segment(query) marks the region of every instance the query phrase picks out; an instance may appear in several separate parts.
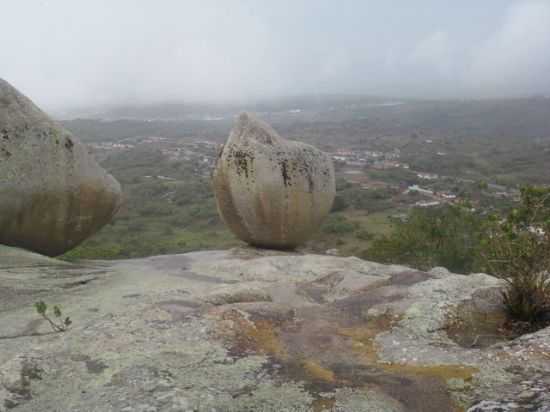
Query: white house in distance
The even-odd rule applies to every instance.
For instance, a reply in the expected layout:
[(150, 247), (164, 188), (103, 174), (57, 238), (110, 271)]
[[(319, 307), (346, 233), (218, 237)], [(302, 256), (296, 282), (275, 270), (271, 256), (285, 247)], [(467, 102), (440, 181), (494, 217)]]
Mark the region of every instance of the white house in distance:
[(457, 198), (457, 196), (453, 194), (445, 193), (441, 193), (441, 197), (448, 200), (453, 200)]
[(426, 195), (431, 196), (435, 193), (433, 191), (419, 187), (418, 185), (412, 185), (408, 187), (408, 189), (403, 193), (407, 194), (411, 192), (418, 192)]
[(434, 180), (438, 179), (439, 176), (437, 174), (425, 173), (417, 173), (417, 177), (421, 179), (428, 180)]
[(438, 201), (419, 201), (415, 203), (415, 206), (420, 207), (426, 208), (427, 207), (434, 207), (440, 205), (440, 202)]

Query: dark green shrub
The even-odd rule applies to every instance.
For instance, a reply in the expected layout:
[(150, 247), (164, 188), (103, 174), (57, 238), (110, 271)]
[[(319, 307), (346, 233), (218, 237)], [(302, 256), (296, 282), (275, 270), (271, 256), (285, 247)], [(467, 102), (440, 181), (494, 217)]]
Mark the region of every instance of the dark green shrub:
[(331, 210), (331, 213), (342, 211), (348, 207), (348, 203), (342, 195), (337, 194), (335, 197)]
[(374, 235), (367, 230), (364, 229), (357, 231), (356, 236), (357, 238), (362, 240), (367, 241), (374, 239)]
[(354, 223), (350, 222), (343, 216), (337, 215), (333, 215), (323, 224), (322, 228), (322, 232), (329, 234), (343, 234), (352, 232), (356, 229), (356, 225)]
[(521, 201), (519, 206), (511, 211), (507, 218), (503, 220), (495, 216), (489, 219), (486, 225), (487, 237), (483, 240), (481, 253), (483, 269), (492, 274), (505, 280), (507, 285), (503, 293), (503, 300), (509, 314), (515, 320), (529, 323), (534, 326), (544, 321), (550, 311), (550, 189), (546, 188), (525, 187), (521, 191)]
[(85, 243), (69, 251), (63, 255), (63, 259), (69, 261), (75, 261), (83, 259), (114, 259), (124, 257), (121, 246), (117, 244), (105, 244), (97, 245)]
[(433, 209), (424, 209), (416, 208), (411, 211), (406, 221), (396, 221), (394, 229), (391, 234), (375, 240), (371, 246), (362, 257), (380, 262), (405, 264), (424, 270), (437, 266), (443, 266), (454, 272), (463, 273), (469, 273), (474, 270), (477, 263), (477, 254), (482, 234), (482, 218), (471, 211), (467, 205), (450, 205)]

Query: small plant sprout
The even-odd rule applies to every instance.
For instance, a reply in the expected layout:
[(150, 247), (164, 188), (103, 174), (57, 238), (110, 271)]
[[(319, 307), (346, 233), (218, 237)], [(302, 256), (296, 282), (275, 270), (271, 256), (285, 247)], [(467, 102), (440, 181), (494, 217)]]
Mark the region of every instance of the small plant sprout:
[(54, 332), (65, 332), (72, 323), (70, 317), (65, 317), (65, 319), (61, 319), (63, 315), (61, 309), (58, 305), (53, 306), (53, 313), (56, 320), (52, 320), (48, 314), (48, 305), (43, 301), (39, 301), (34, 304), (34, 306), (38, 314), (42, 316), (50, 325)]

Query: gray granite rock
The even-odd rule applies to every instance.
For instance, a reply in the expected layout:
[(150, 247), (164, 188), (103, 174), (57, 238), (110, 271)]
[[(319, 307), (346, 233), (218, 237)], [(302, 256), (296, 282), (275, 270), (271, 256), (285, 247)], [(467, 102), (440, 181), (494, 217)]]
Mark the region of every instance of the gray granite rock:
[(219, 157), (213, 176), (213, 183), (219, 211), (223, 220), (233, 233), (249, 244), (261, 247), (280, 249), (292, 249), (306, 241), (314, 231), (318, 229), (322, 221), (330, 211), (335, 194), (335, 181), (332, 161), (328, 155), (309, 145), (284, 139), (268, 125), (251, 114), (243, 112), (238, 119)]
[[(469, 320), (472, 308), (499, 310), (497, 305), (478, 305), (491, 291), (502, 286), (501, 281), (485, 274), (459, 275), (445, 271), (421, 272), (397, 265), (388, 266), (358, 259), (242, 248), (225, 251), (211, 251), (119, 261), (90, 261), (68, 264), (24, 251), (0, 246), (0, 411), (38, 411), (270, 411), (412, 412), (469, 410), (474, 411), (546, 411), (549, 404), (550, 364), (550, 328), (512, 340), (482, 347), (460, 345), (451, 330), (456, 316)], [(32, 304), (38, 300), (60, 305), (63, 312), (75, 323), (65, 333), (55, 333), (36, 313)], [(468, 323), (460, 333), (471, 334)]]
[(59, 255), (74, 247), (110, 221), (120, 206), (121, 196), (119, 184), (96, 163), (88, 153), (86, 147), (67, 131), (53, 121), (26, 97), (5, 81), (0, 78), (0, 244), (16, 246), (51, 256)]

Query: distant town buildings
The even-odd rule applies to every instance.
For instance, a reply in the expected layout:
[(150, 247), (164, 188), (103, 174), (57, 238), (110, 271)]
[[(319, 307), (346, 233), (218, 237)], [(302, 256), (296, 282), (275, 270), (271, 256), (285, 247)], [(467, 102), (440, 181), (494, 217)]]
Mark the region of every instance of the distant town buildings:
[(332, 156), (333, 160), (343, 163), (348, 166), (355, 167), (362, 167), (369, 166), (375, 169), (382, 169), (380, 170), (395, 168), (401, 168), (409, 169), (409, 165), (401, 163), (397, 160), (400, 156), (400, 149), (395, 149), (389, 152), (374, 151), (368, 150), (360, 150), (356, 151), (347, 149), (337, 149)]
[(149, 143), (149, 144), (153, 143), (157, 143), (165, 141), (169, 140), (168, 139), (164, 137), (156, 136), (150, 136), (140, 141), (143, 143)]
[(95, 150), (122, 150), (126, 150), (131, 149), (135, 147), (135, 145), (131, 144), (116, 143), (108, 142), (104, 142), (100, 143), (95, 143), (89, 144), (89, 148), (90, 147)]
[(415, 206), (424, 208), (431, 207), (439, 206), (442, 203), (438, 201), (419, 201), (415, 203)]
[(402, 167), (401, 163), (393, 160), (380, 160), (382, 161), (377, 161), (372, 164), (372, 167), (376, 169), (380, 169), (382, 170)]
[(445, 199), (450, 200), (454, 200), (458, 197), (456, 195), (452, 194), (445, 193), (441, 193), (440, 196)]
[(435, 180), (439, 178), (440, 177), (436, 174), (426, 173), (417, 173), (417, 177), (421, 179), (428, 180)]
[(408, 189), (403, 193), (407, 194), (411, 192), (417, 192), (425, 195), (432, 196), (434, 195), (434, 192), (430, 190), (422, 188), (417, 185), (412, 185), (408, 187)]
[[(335, 149), (331, 154), (332, 159), (337, 162), (339, 175), (357, 189), (364, 191), (384, 189), (390, 189), (392, 198), (396, 205), (402, 206), (427, 208), (456, 202), (461, 199), (454, 192), (460, 193), (464, 188), (473, 185), (475, 181), (462, 178), (451, 178), (437, 174), (412, 170), (409, 164), (401, 161), (401, 152), (398, 148), (385, 151), (351, 147)], [(164, 158), (174, 162), (189, 163), (185, 170), (192, 174), (207, 178), (215, 166), (221, 145), (220, 143), (195, 136), (182, 136), (178, 138), (167, 138), (160, 136), (140, 136), (123, 139), (117, 142), (100, 142), (91, 144), (90, 147), (106, 157), (109, 151), (122, 151), (147, 146), (157, 153), (161, 152)], [(501, 199), (518, 200), (520, 191), (490, 182), (483, 195)], [(168, 182), (175, 179), (169, 176), (154, 175), (142, 177)], [(374, 171), (381, 171), (387, 170), (391, 179), (383, 178), (386, 174)], [(446, 156), (447, 153), (440, 151), (432, 152), (438, 156)], [(398, 173), (396, 169), (410, 170), (410, 173)], [(432, 144), (432, 139), (425, 139), (425, 143)], [(422, 196), (401, 196), (413, 193)]]

